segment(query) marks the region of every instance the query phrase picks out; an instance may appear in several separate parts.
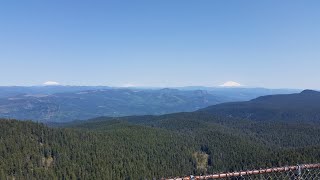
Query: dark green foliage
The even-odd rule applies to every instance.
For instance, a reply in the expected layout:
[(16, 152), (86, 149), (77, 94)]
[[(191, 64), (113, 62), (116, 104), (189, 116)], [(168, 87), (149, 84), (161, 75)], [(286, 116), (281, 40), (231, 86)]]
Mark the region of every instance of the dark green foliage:
[(189, 159), (194, 149), (187, 146), (190, 144), (189, 140), (182, 136), (177, 134), (145, 127), (129, 125), (124, 123), (114, 128), (109, 132), (90, 132), (66, 129), (54, 129), (48, 128), (40, 124), (36, 124), (31, 122), (24, 122), (1, 120), (0, 125), (0, 168), (5, 176), (16, 177), (33, 177), (39, 179), (50, 179), (54, 178), (63, 179), (72, 179), (72, 177), (78, 177), (82, 179), (121, 179), (128, 178), (135, 179), (171, 176), (179, 174), (192, 174), (194, 165), (192, 159)]
[[(309, 163), (320, 163), (320, 123), (316, 120), (319, 112), (317, 104), (318, 92), (305, 91), (300, 94), (285, 96), (276, 96), (262, 97), (242, 105), (234, 104), (220, 114), (216, 114), (214, 106), (203, 111), (189, 113), (180, 113), (158, 116), (102, 117), (86, 121), (77, 121), (64, 124), (51, 124), (51, 129), (45, 125), (27, 121), (21, 122), (14, 120), (0, 120), (0, 178), (33, 179), (146, 179), (211, 173), (223, 171), (231, 171)], [(241, 114), (237, 106), (245, 112), (253, 109), (257, 110), (255, 115), (245, 118)], [(231, 111), (240, 116), (236, 118), (230, 116)], [(269, 118), (264, 121), (262, 114)], [(253, 117), (257, 115), (261, 116), (257, 119)], [(295, 117), (289, 121), (288, 117)], [(231, 104), (217, 107), (226, 107)], [(290, 105), (284, 101), (290, 101)]]
[[(57, 128), (49, 128), (41, 124), (30, 122), (21, 122), (13, 120), (0, 120), (0, 176), (45, 179), (147, 179), (195, 174), (237, 170), (302, 163), (320, 162), (320, 150), (319, 146), (320, 132), (320, 126), (305, 124), (265, 123), (216, 117), (203, 113), (180, 113), (170, 115), (115, 118), (100, 118), (84, 122), (77, 122), (66, 124), (67, 129)], [(197, 162), (196, 153), (208, 158), (206, 161)], [(284, 127), (286, 131), (278, 131)], [(202, 164), (207, 161), (207, 165)]]

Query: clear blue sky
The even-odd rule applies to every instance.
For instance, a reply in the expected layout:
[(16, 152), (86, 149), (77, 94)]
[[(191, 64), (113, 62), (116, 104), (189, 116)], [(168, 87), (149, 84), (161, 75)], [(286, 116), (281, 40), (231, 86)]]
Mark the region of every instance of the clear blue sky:
[(127, 84), (146, 86), (180, 86), (197, 85), (214, 86), (230, 80), (251, 86), (260, 86), (272, 88), (320, 88), (320, 0), (268, 0), (264, 1), (252, 0), (202, 0), (198, 1), (184, 0), (105, 0), (101, 1), (61, 0), (48, 1), (44, 0), (0, 0), (0, 85), (38, 85), (48, 81), (56, 81), (62, 84), (79, 85), (102, 85), (121, 86)]

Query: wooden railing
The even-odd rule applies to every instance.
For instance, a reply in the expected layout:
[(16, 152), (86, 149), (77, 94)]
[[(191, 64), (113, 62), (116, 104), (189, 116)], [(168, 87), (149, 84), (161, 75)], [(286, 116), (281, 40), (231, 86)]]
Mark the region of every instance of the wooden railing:
[(264, 169), (254, 170), (241, 171), (237, 172), (221, 173), (209, 175), (193, 176), (180, 177), (172, 178), (165, 178), (165, 180), (199, 180), (220, 179), (252, 179), (251, 176), (260, 177), (260, 179), (269, 179), (270, 177), (274, 177), (277, 179), (282, 179), (286, 178), (295, 179), (318, 179), (320, 180), (320, 164), (304, 164), (303, 165), (276, 167)]

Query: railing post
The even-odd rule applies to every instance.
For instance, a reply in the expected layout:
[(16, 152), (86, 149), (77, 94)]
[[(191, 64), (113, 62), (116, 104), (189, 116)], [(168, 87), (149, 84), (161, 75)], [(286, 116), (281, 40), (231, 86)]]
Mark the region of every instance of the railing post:
[(192, 175), (190, 175), (190, 180), (195, 180), (195, 177)]
[(297, 180), (301, 180), (302, 178), (301, 174), (302, 176), (301, 167), (298, 163), (297, 167), (298, 166), (297, 170), (297, 174), (296, 178)]

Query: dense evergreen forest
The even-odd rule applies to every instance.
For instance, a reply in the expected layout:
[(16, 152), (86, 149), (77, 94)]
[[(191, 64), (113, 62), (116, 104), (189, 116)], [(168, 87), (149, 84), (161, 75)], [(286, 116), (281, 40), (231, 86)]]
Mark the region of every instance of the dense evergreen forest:
[[(61, 124), (53, 123), (45, 125), (37, 122), (0, 119), (0, 179), (119, 179), (158, 179), (164, 177), (169, 177), (204, 174), (219, 172), (243, 170), (268, 167), (320, 162), (320, 129), (319, 112), (317, 104), (318, 92), (305, 91), (301, 94), (263, 97), (240, 105), (245, 113), (250, 112), (254, 109), (259, 113), (246, 118), (240, 113), (238, 117), (234, 115), (242, 111), (235, 107), (240, 104), (232, 103), (214, 106), (201, 111), (172, 114), (157, 116), (102, 117), (84, 121), (77, 121)], [(269, 119), (265, 120), (265, 116), (257, 116), (267, 114)], [(217, 108), (224, 109), (217, 114)], [(284, 117), (280, 121), (278, 117)], [(285, 102), (290, 102), (290, 106)]]
[(147, 179), (219, 172), (302, 163), (314, 163), (320, 161), (320, 126), (306, 124), (262, 123), (258, 123), (246, 120), (240, 120), (217, 117), (202, 113), (180, 113), (171, 115), (116, 118), (99, 118), (84, 122), (76, 122), (67, 124), (65, 128), (59, 127), (48, 127), (42, 124), (27, 121), (5, 120), (0, 120), (0, 179), (82, 179)]

